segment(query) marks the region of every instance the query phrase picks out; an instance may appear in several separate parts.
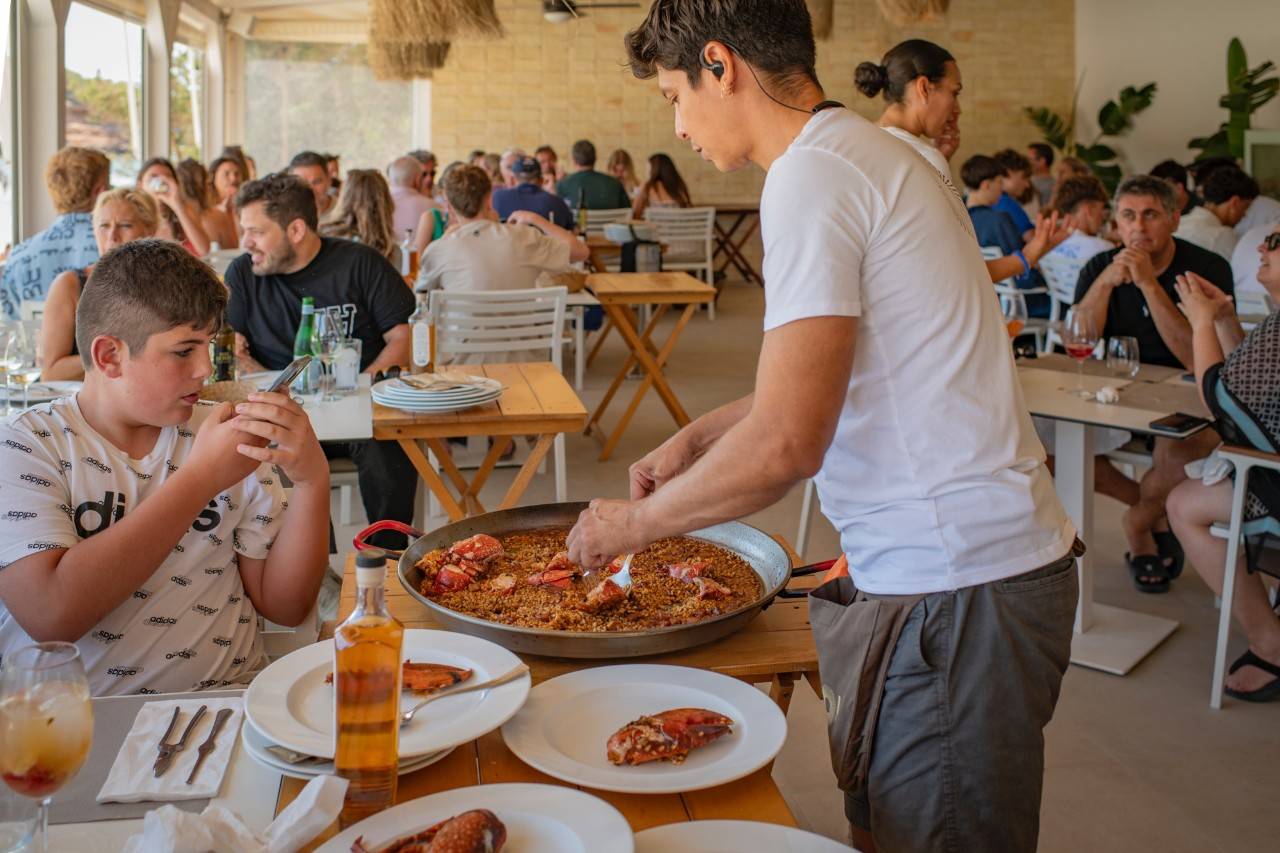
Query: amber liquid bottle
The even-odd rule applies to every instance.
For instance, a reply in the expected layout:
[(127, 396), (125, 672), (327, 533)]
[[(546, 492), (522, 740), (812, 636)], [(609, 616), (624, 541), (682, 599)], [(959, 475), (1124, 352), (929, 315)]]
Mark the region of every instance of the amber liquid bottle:
[(398, 774), (398, 723), (404, 627), (389, 614), (385, 603), (386, 552), (371, 549), (356, 556), (357, 596), (354, 612), (337, 628), (334, 639), (336, 774), (349, 782), (339, 823), (344, 828), (394, 804)]

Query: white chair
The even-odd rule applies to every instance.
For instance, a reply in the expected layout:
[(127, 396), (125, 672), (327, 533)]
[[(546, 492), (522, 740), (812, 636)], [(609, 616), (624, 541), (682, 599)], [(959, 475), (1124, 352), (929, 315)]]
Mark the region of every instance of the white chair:
[[(1057, 252), (1049, 252), (1039, 260), (1038, 267), (1049, 288), (1051, 294), (1056, 297), (1058, 305), (1069, 308), (1075, 301), (1075, 292), (1080, 272), (1089, 259), (1067, 257)], [(1051, 350), (1062, 343), (1058, 332), (1051, 322), (1046, 341), (1046, 349)], [(1056, 309), (1050, 320), (1062, 320)]]
[[(561, 371), (567, 292), (565, 286), (517, 290), (465, 292), (435, 290), (430, 293), (430, 311), (435, 323), (435, 352), (437, 357), (477, 355), (499, 361), (514, 354), (527, 359), (530, 351), (547, 351), (549, 360)], [(559, 434), (554, 441), (555, 482), (557, 501), (564, 502), (567, 498), (565, 435)]]
[[(692, 207), (688, 208), (648, 207), (644, 215), (646, 220), (657, 226), (660, 241), (668, 247), (663, 257), (663, 270), (685, 271), (697, 274), (705, 283), (714, 285), (714, 230), (716, 211), (715, 207)], [(715, 320), (715, 302), (708, 303), (708, 315), (711, 320)]]
[(586, 232), (588, 237), (603, 237), (605, 225), (630, 220), (632, 212), (631, 208), (619, 208), (615, 209), (586, 209)]
[(1249, 291), (1238, 293), (1234, 296), (1236, 311), (1246, 331), (1251, 330), (1258, 322), (1257, 318), (1265, 317), (1275, 310), (1275, 304), (1266, 292)]
[(23, 322), (41, 322), (45, 310), (46, 302), (42, 300), (23, 300), (20, 305), (20, 320)]
[[(1280, 455), (1266, 453), (1248, 448), (1225, 446), (1219, 450), (1219, 454), (1235, 466), (1235, 475), (1230, 526), (1226, 530), (1227, 547), (1213, 671), (1210, 706), (1216, 710), (1221, 708), (1230, 622), (1232, 617), (1232, 605), (1239, 547), (1243, 535), (1244, 515), (1250, 469), (1259, 468), (1280, 472)], [(1215, 527), (1214, 534), (1220, 536), (1221, 530)]]
[[(1029, 318), (1024, 332), (1034, 335), (1038, 352), (1045, 352), (1050, 330), (1050, 321), (1058, 317), (1061, 304), (1056, 294), (1047, 287), (1025, 289), (1017, 287), (1012, 276), (995, 283), (996, 291), (1003, 298), (1008, 298), (1015, 294), (1019, 294), (1024, 297), (1035, 295), (1047, 295), (1050, 299), (1050, 315), (1049, 320), (1038, 318)], [(999, 247), (989, 246), (980, 246), (984, 260), (996, 260), (1005, 256)]]

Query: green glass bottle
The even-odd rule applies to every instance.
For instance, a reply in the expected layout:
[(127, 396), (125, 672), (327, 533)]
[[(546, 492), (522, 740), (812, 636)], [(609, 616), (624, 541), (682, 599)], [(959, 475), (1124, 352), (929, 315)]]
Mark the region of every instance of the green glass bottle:
[[(303, 297), (301, 309), (302, 314), (300, 324), (294, 340), (293, 355), (295, 359), (307, 355), (313, 355), (312, 339), (315, 323), (314, 317), (315, 311), (314, 297)], [(293, 390), (300, 394), (308, 394), (312, 392), (311, 370), (307, 370), (302, 372), (292, 385)]]

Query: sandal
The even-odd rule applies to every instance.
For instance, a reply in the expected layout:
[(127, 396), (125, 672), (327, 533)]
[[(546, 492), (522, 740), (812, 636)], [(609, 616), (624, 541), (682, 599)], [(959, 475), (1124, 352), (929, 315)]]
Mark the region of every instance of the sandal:
[(1224, 686), (1224, 691), (1227, 695), (1240, 700), (1258, 703), (1271, 701), (1280, 697), (1280, 667), (1262, 659), (1250, 650), (1239, 657), (1229, 668), (1229, 675), (1246, 666), (1252, 666), (1274, 677), (1272, 681), (1252, 691), (1240, 691)]
[(1153, 535), (1161, 558), (1170, 560), (1167, 567), (1170, 580), (1177, 579), (1182, 573), (1185, 561), (1185, 553), (1175, 534), (1170, 530), (1164, 531), (1154, 531)]
[(1169, 591), (1170, 581), (1169, 570), (1165, 561), (1162, 557), (1154, 555), (1145, 555), (1133, 556), (1126, 552), (1125, 557), (1126, 565), (1138, 591), (1146, 593), (1163, 593)]

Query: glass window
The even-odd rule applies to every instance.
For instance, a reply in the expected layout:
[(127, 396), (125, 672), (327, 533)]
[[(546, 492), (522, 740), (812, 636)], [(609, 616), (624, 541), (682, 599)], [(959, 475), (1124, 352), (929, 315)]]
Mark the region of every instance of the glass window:
[(203, 161), (204, 135), (203, 93), (205, 89), (204, 72), (204, 52), (180, 42), (174, 42), (170, 68), (170, 157), (176, 163), (188, 157)]
[(14, 118), (16, 81), (14, 75), (15, 70), (12, 46), (14, 11), (12, 0), (0, 0), (0, 79), (0, 251), (16, 242), (15, 221), (17, 165), (15, 157)]
[(66, 98), (65, 107), (67, 144), (100, 149), (112, 160), (112, 185), (132, 184), (141, 161), (142, 131), (141, 127), (142, 99), (143, 28), (138, 24), (78, 2), (72, 2), (65, 29)]
[(246, 44), (245, 82), (246, 96), (246, 151), (256, 159), (259, 175), (285, 167), (295, 153), (308, 149), (340, 155), (343, 168), (380, 168), (412, 148), (412, 83), (376, 80), (368, 68), (364, 45), (251, 41)]

